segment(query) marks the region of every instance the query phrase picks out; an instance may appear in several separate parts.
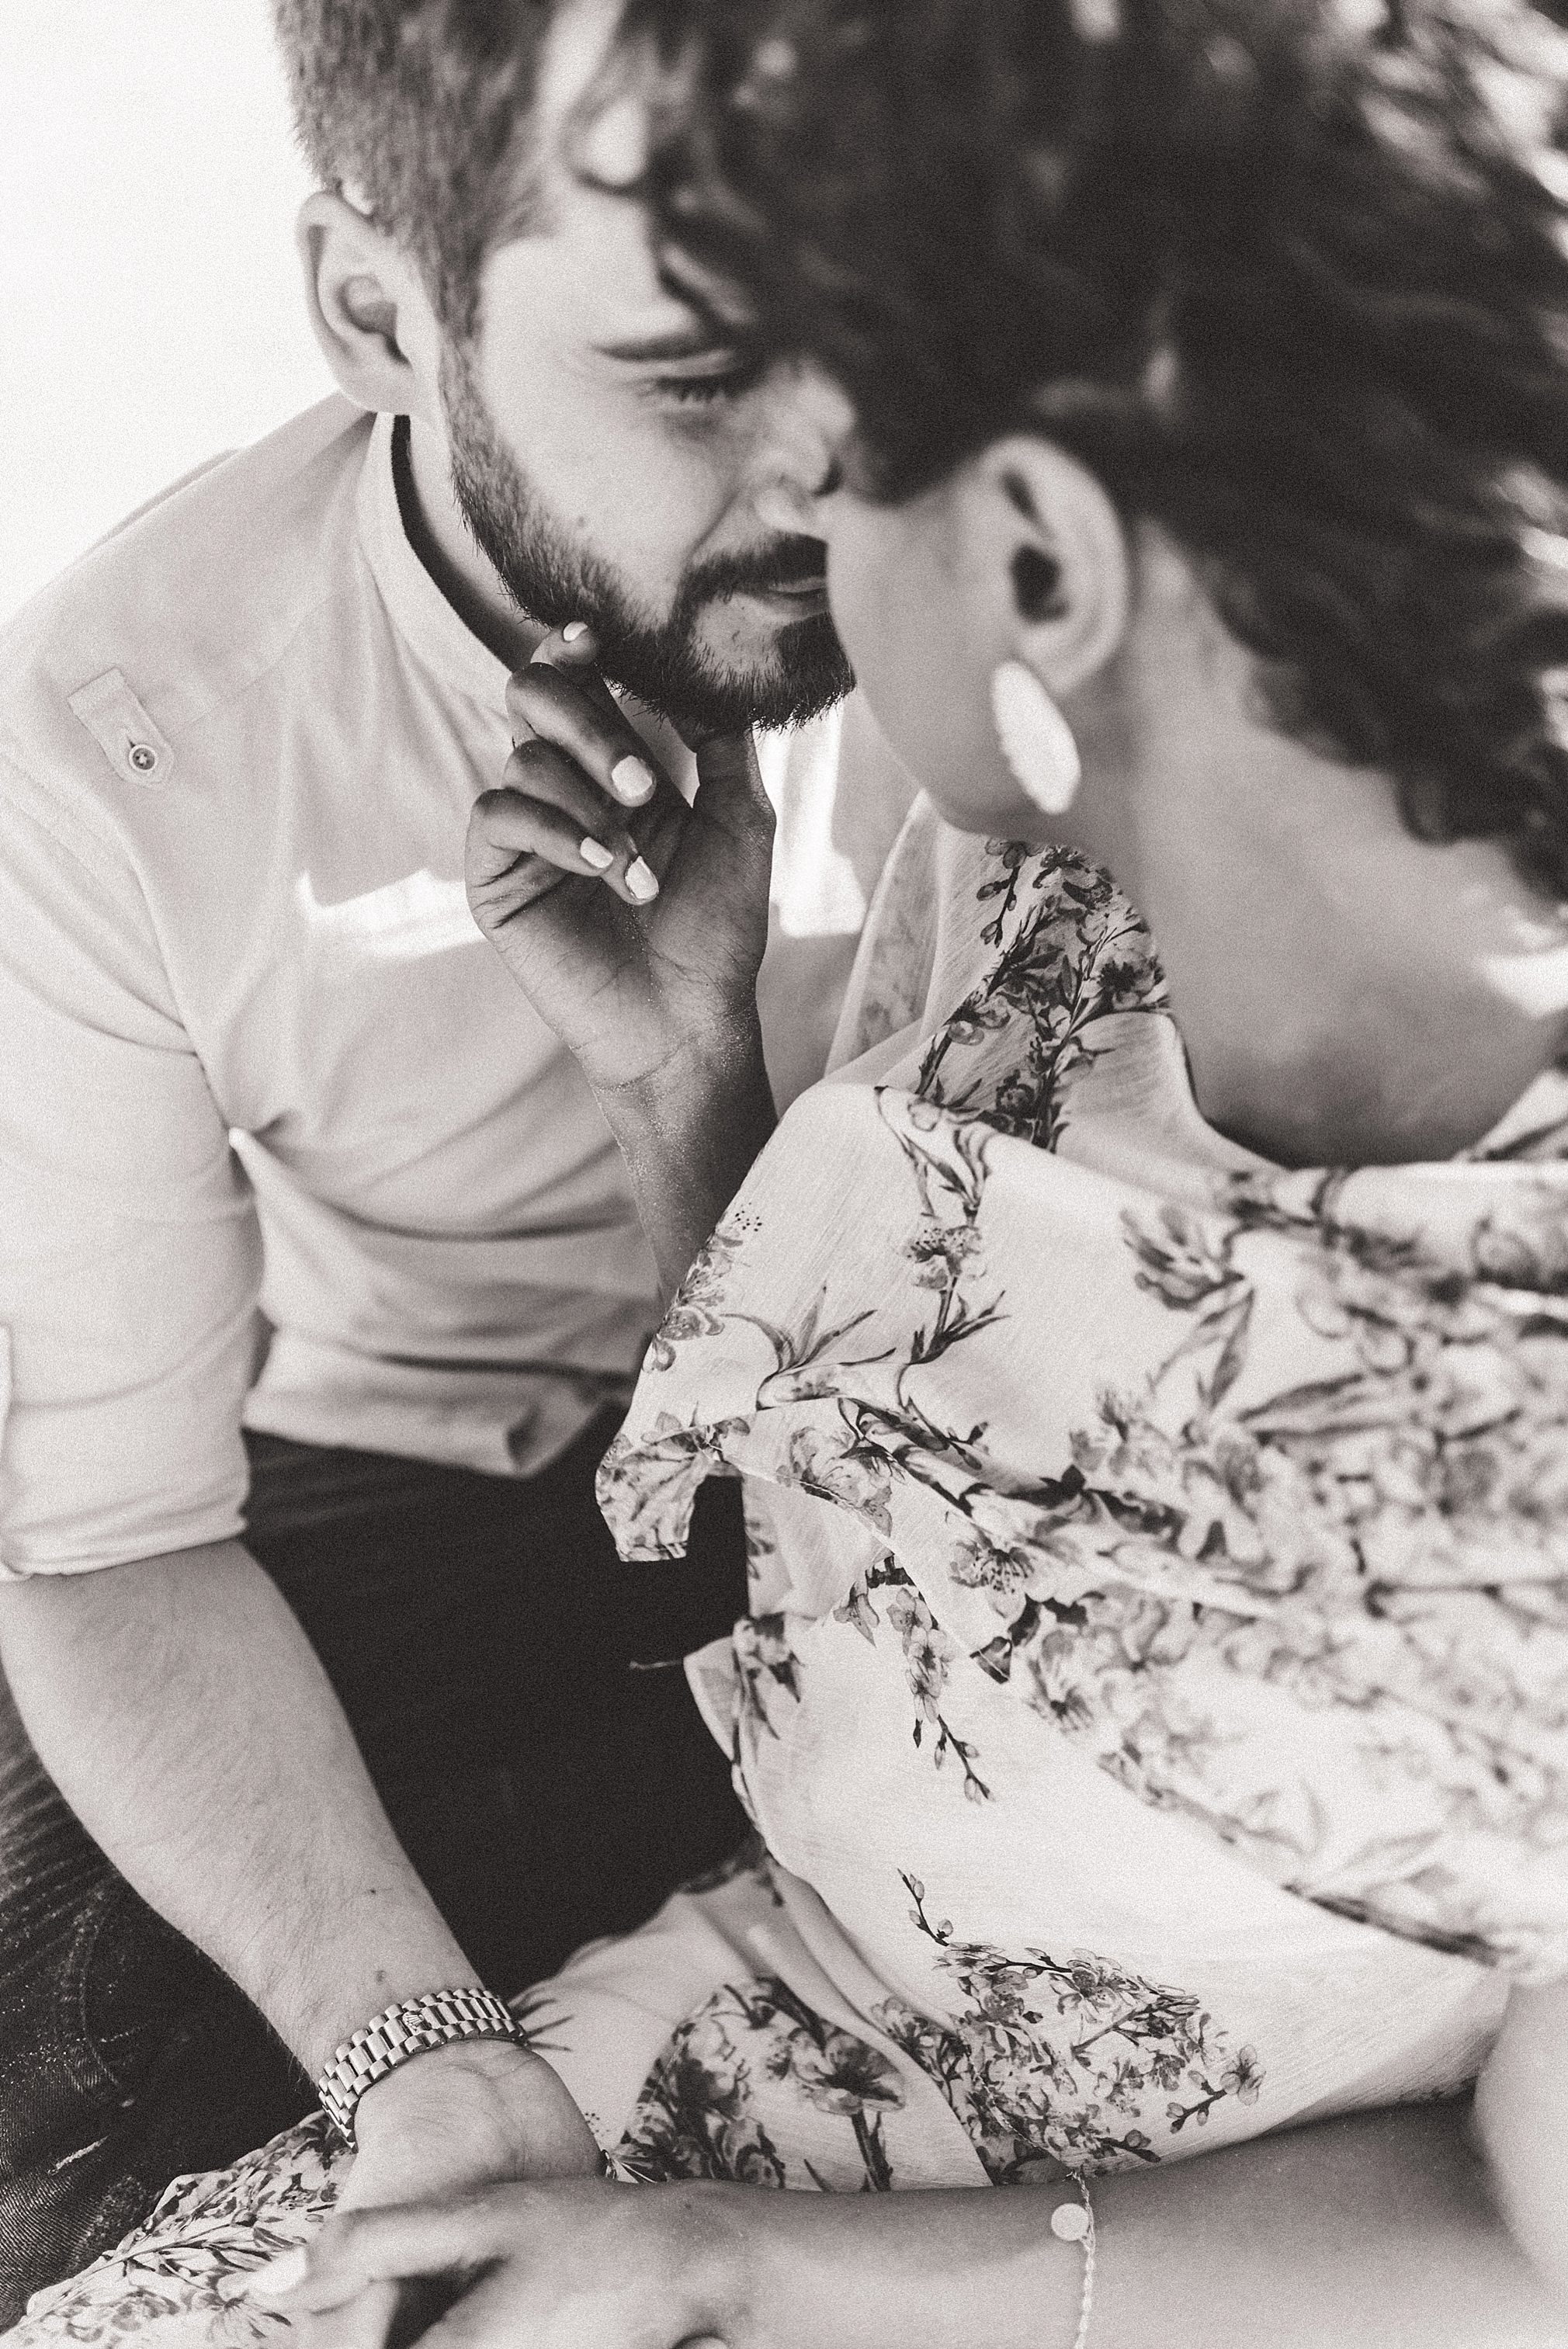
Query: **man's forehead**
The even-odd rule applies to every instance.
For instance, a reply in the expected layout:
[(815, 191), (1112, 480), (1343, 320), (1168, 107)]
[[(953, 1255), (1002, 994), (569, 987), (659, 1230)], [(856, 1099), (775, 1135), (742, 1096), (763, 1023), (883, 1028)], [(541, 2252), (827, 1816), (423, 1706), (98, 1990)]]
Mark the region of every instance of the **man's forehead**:
[[(533, 98), (534, 146), (544, 169), (551, 176), (569, 169), (565, 142), (583, 102), (609, 62), (624, 12), (624, 0), (557, 0), (540, 57)], [(611, 184), (631, 185), (640, 175), (646, 158), (646, 115), (634, 88), (609, 107), (589, 132), (587, 158), (596, 174)]]
[(645, 210), (634, 197), (614, 191), (633, 188), (642, 177), (647, 155), (648, 111), (635, 88), (618, 94), (598, 113), (579, 111), (607, 62), (623, 11), (623, 0), (563, 0), (552, 18), (536, 78), (532, 146), (538, 200), (524, 233), (493, 250), (487, 263), (486, 312), (517, 302), (531, 305), (538, 325), (551, 319), (559, 330), (618, 357), (650, 359), (706, 338), (698, 315), (662, 281)]
[(612, 357), (653, 363), (712, 342), (701, 316), (663, 284), (643, 211), (634, 202), (576, 186), (527, 233), (493, 248), (485, 263), (483, 307), (488, 332), (510, 317), (521, 331), (590, 347)]

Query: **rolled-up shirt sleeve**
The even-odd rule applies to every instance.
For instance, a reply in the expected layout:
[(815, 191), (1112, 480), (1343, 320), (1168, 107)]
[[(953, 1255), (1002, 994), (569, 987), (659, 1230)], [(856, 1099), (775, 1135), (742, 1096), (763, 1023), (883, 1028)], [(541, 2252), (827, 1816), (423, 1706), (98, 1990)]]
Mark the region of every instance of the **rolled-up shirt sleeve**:
[(253, 1364), (262, 1246), (253, 1202), (196, 1050), (181, 1022), (135, 872), (112, 839), (104, 837), (0, 761), (0, 1579), (96, 1569), (231, 1537), (239, 1530), (247, 1482), (240, 1418)]

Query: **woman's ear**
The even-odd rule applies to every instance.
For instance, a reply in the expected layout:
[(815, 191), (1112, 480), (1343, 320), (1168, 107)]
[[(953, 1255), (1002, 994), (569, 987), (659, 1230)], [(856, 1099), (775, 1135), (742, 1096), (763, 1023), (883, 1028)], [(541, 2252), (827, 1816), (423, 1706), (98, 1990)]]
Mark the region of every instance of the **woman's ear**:
[(1131, 563), (1122, 521), (1102, 486), (1084, 466), (1048, 441), (1020, 434), (992, 444), (971, 466), (962, 490), (965, 562), (970, 592), (982, 603), (997, 657), (1025, 661), (1054, 698), (1062, 700), (1102, 669), (1120, 648), (1128, 625), (1131, 589)]
[(363, 409), (414, 416), (428, 423), (438, 415), (439, 328), (417, 268), (399, 248), (345, 196), (323, 190), (307, 198), (295, 228), (313, 328), (335, 380), (346, 395)]

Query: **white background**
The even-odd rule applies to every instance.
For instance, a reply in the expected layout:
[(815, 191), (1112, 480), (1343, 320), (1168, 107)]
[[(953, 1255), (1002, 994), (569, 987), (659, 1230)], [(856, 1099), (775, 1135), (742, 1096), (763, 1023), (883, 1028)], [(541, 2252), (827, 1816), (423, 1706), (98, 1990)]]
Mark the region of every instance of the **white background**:
[(138, 503), (208, 456), (256, 437), (331, 388), (305, 319), (292, 239), (293, 214), (309, 182), (292, 140), (281, 72), (273, 51), (266, 0), (0, 0), (0, 619)]

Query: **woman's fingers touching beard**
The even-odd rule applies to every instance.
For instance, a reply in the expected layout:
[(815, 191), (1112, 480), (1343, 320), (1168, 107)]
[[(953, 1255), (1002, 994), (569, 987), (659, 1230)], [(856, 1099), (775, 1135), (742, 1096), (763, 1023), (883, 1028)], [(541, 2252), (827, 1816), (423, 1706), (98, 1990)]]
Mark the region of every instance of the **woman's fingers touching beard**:
[(470, 910), (481, 932), (499, 946), (508, 926), (573, 876), (594, 882), (601, 877), (592, 859), (582, 854), (583, 845), (562, 818), (515, 791), (504, 788), (483, 794), (470, 812), (466, 857), (466, 886)]
[(500, 792), (486, 797), (499, 802), (481, 818), (493, 848), (545, 859), (563, 874), (593, 876), (632, 904), (648, 903), (657, 893), (656, 877), (629, 824), (625, 808), (612, 802), (571, 757), (552, 744), (537, 738), (515, 748), (507, 763)]
[[(525, 994), (595, 1085), (617, 1092), (711, 1047), (714, 1037), (752, 1033), (758, 973), (768, 934), (773, 818), (749, 730), (706, 741), (696, 756), (696, 787), (690, 803), (642, 745), (593, 667), (592, 635), (560, 632), (509, 686), (509, 712), (518, 735), (498, 789), (480, 795), (471, 812), (466, 869), (469, 901), (475, 920)], [(639, 804), (627, 805), (628, 767), (636, 766)]]
[(598, 646), (591, 631), (584, 628), (569, 641), (564, 631), (553, 634), (539, 647), (528, 667), (511, 678), (506, 697), (514, 727), (559, 746), (616, 802), (626, 809), (645, 805), (661, 787), (672, 788), (651, 750), (624, 714), (594, 666)]
[(686, 805), (624, 714), (594, 666), (597, 642), (583, 623), (547, 636), (528, 668), (511, 677), (507, 696), (509, 716), (519, 737), (504, 771), (502, 792), (485, 795), (476, 811), (478, 839), (470, 842), (469, 879), (490, 894), (504, 878), (512, 911), (532, 902), (552, 885), (552, 873), (520, 868), (516, 859), (536, 859), (560, 875), (596, 878), (629, 905), (648, 905), (657, 895), (664, 858)]
[(707, 740), (697, 754), (698, 791), (691, 807), (621, 709), (595, 666), (597, 641), (584, 624), (573, 623), (545, 638), (529, 666), (508, 682), (507, 709), (517, 736), (499, 789), (476, 802), (468, 859), (470, 898), (481, 926), (492, 936), (499, 922), (527, 908), (564, 878), (594, 879), (632, 908), (651, 905), (694, 814), (738, 851), (760, 841), (767, 858), (773, 823), (749, 731)]

